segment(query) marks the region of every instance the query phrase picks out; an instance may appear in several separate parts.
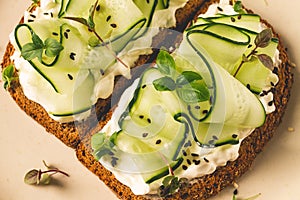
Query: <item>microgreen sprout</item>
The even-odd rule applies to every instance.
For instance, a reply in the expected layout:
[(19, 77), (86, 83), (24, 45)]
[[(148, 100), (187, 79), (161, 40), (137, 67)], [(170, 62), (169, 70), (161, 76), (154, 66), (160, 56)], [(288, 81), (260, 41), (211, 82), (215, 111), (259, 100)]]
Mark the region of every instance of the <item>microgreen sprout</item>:
[(257, 49), (260, 48), (265, 48), (270, 44), (272, 37), (272, 31), (269, 27), (268, 29), (265, 29), (259, 33), (256, 37), (254, 42), (255, 44), (255, 46), (251, 52), (247, 55), (244, 54), (241, 62), (234, 74), (233, 76), (235, 77), (238, 73), (244, 63), (249, 62), (251, 61), (251, 57), (253, 56), (258, 58), (263, 65), (270, 69), (272, 69), (274, 65), (273, 64), (272, 58), (269, 55), (265, 54), (257, 54)]
[(236, 188), (233, 193), (233, 195), (232, 200), (256, 200), (260, 195), (261, 197), (261, 193), (259, 193), (253, 196), (246, 198), (239, 198), (237, 197), (238, 193), (238, 191)]
[(5, 68), (4, 69), (2, 73), (2, 79), (4, 82), (4, 89), (6, 89), (6, 90), (11, 86), (11, 82), (17, 79), (16, 75), (15, 77), (14, 75), (15, 69), (13, 65), (12, 64), (10, 65)]
[[(103, 39), (97, 32), (95, 28), (96, 26), (96, 24), (94, 22), (94, 18), (95, 12), (97, 8), (98, 4), (98, 0), (90, 7), (89, 14), (88, 19), (87, 19), (80, 17), (69, 17), (67, 16), (63, 18), (70, 20), (75, 21), (82, 24), (86, 26), (90, 32), (92, 32), (101, 43), (110, 51), (117, 61), (121, 63), (124, 67), (129, 68), (116, 54), (108, 45)], [(93, 42), (91, 46), (93, 46), (94, 43)]]
[(45, 161), (43, 161), (44, 166), (48, 169), (45, 171), (40, 170), (42, 169), (36, 170), (38, 169), (33, 169), (26, 173), (24, 180), (25, 183), (31, 185), (46, 185), (50, 184), (53, 175), (54, 175), (58, 173), (62, 174), (68, 177), (69, 177), (69, 174), (58, 169), (59, 168), (50, 167), (47, 165)]

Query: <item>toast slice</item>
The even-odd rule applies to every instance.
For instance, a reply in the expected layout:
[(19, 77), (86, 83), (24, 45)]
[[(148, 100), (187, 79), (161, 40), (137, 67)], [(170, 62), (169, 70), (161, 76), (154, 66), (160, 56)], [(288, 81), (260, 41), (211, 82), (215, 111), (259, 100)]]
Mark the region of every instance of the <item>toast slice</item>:
[[(186, 187), (180, 188), (178, 192), (166, 197), (166, 199), (206, 199), (217, 194), (227, 186), (231, 185), (249, 169), (256, 157), (263, 149), (268, 142), (273, 136), (283, 117), (290, 95), (291, 88), (293, 83), (293, 77), (292, 68), (287, 53), (279, 36), (268, 22), (262, 19), (262, 23), (271, 28), (275, 37), (279, 38), (279, 44), (278, 48), (280, 52), (280, 58), (282, 62), (279, 67), (274, 69), (273, 73), (277, 74), (279, 78), (279, 82), (272, 90), (274, 97), (274, 103), (276, 107), (276, 111), (267, 115), (265, 124), (261, 127), (256, 129), (251, 135), (244, 139), (239, 150), (239, 155), (238, 159), (229, 162), (224, 166), (218, 167), (216, 171), (210, 174), (192, 179)], [(123, 199), (134, 199), (138, 200), (155, 199), (161, 199), (156, 195), (135, 195), (129, 188), (118, 181), (113, 174), (101, 165), (100, 162), (96, 161), (92, 155), (91, 140), (92, 135), (98, 131), (100, 131), (110, 118), (114, 109), (111, 109), (107, 114), (92, 131), (92, 132), (85, 137), (76, 148), (76, 153), (78, 158), (82, 163), (86, 167), (95, 174), (115, 193), (118, 198)], [(206, 7), (203, 7), (200, 11), (200, 13), (206, 11)]]
[[(290, 91), (293, 81), (293, 76), (291, 67), (285, 48), (280, 40), (279, 44), (280, 58), (282, 62), (276, 72), (279, 78), (279, 82), (273, 90), (274, 96), (274, 103), (276, 106), (276, 111), (268, 115), (264, 126), (255, 130), (251, 135), (244, 140), (239, 151), (240, 156), (237, 160), (227, 163), (225, 167), (220, 167), (212, 174), (196, 178), (191, 181), (187, 187), (183, 188), (178, 192), (166, 199), (206, 199), (216, 194), (225, 187), (231, 184), (244, 173), (248, 170), (258, 153), (262, 151), (264, 146), (273, 136), (284, 114), (290, 95)], [(105, 184), (113, 190), (120, 199), (155, 199), (155, 196), (148, 195), (140, 196), (134, 195), (128, 187), (122, 184), (115, 178), (111, 172), (106, 169), (97, 161), (93, 158), (90, 142), (92, 135), (101, 129), (111, 117), (116, 102), (110, 97), (107, 99), (99, 99), (93, 110), (92, 115), (82, 123), (61, 123), (54, 121), (40, 105), (26, 98), (18, 81), (14, 81), (9, 89), (10, 94), (22, 110), (24, 110), (27, 114), (44, 127), (47, 131), (55, 136), (68, 146), (75, 149), (79, 161), (102, 180)], [(176, 15), (177, 23), (174, 29), (181, 32), (185, 29), (192, 19), (199, 14), (205, 12), (210, 4), (219, 1), (213, 0), (190, 0), (184, 7), (177, 10)], [(115, 92), (121, 94), (124, 90), (132, 82), (120, 76), (115, 87)], [(8, 44), (3, 60), (2, 67), (3, 69), (13, 62), (9, 58), (13, 54), (14, 50), (12, 45)], [(155, 55), (141, 56), (137, 62), (137, 66), (154, 61)], [(159, 46), (166, 36), (166, 32), (163, 32), (155, 38), (153, 42), (154, 46)], [(133, 69), (133, 74), (138, 76), (144, 69)], [(274, 34), (279, 38), (279, 35), (275, 33), (271, 25), (264, 21), (262, 22), (272, 29)], [(79, 133), (90, 133), (85, 136)]]

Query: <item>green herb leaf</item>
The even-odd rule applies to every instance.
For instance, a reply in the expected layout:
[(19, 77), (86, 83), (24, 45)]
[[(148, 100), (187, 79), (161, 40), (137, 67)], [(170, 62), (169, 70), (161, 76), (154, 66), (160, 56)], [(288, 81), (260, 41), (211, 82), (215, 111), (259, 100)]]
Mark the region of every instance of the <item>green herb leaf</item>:
[(60, 54), (60, 53), (64, 48), (58, 41), (52, 38), (47, 38), (45, 41), (45, 50), (46, 48), (45, 54), (49, 57), (54, 57)]
[(39, 0), (33, 0), (31, 1), (35, 4), (37, 4), (41, 1)]
[(262, 64), (266, 67), (270, 69), (273, 69), (274, 66), (273, 61), (271, 57), (265, 54), (260, 54), (256, 56), (258, 57), (258, 58)]
[(93, 135), (91, 140), (91, 144), (94, 151), (94, 154), (97, 159), (99, 159), (104, 156), (112, 153), (113, 152), (113, 148), (115, 145), (114, 143), (117, 136), (117, 132), (115, 132), (111, 137), (107, 138), (105, 134), (106, 133), (98, 133)]
[(234, 11), (243, 14), (241, 13), (245, 13), (244, 9), (243, 11), (243, 6), (241, 1), (236, 1), (234, 4), (233, 9), (234, 7)]
[(259, 33), (258, 34), (255, 39), (255, 45), (260, 48), (264, 48), (268, 46), (272, 38), (272, 31), (269, 27), (268, 29), (265, 29)]
[(37, 57), (41, 63), (42, 59), (43, 49), (43, 47), (38, 46), (33, 43), (28, 43), (23, 46), (21, 51), (21, 55), (24, 59), (29, 61), (32, 60)]
[(158, 69), (162, 74), (167, 75), (172, 75), (173, 72), (175, 68), (175, 62), (173, 58), (167, 51), (163, 50), (161, 50), (158, 55), (157, 58), (156, 62), (158, 67)]
[(41, 176), (41, 178), (39, 182), (39, 184), (47, 185), (50, 184), (51, 180), (51, 175), (47, 174), (48, 173), (43, 173)]
[(94, 47), (98, 46), (100, 44), (100, 40), (95, 36), (91, 36), (88, 41), (89, 46)]
[(24, 182), (27, 184), (31, 185), (38, 184), (39, 180), (40, 172), (39, 170), (34, 169), (32, 170), (31, 170), (27, 173), (26, 174), (24, 178)]
[(204, 81), (196, 81), (194, 82), (193, 82), (180, 88), (176, 88), (178, 89), (176, 90), (179, 96), (184, 102), (189, 103), (194, 103), (201, 102), (209, 100), (210, 96), (209, 90), (208, 90), (207, 86)]
[(96, 133), (98, 134), (94, 134), (91, 139), (91, 145), (94, 150), (100, 149), (104, 144), (106, 139), (105, 133)]
[(14, 67), (12, 64), (10, 65), (5, 68), (4, 69), (2, 73), (2, 79), (4, 82), (4, 89), (6, 89), (6, 90), (11, 86), (11, 82), (17, 78), (15, 77), (14, 76)]
[(195, 72), (191, 71), (183, 71), (185, 72), (181, 72), (183, 73), (177, 77), (176, 82), (177, 85), (184, 85), (192, 82), (198, 80), (202, 80), (202, 76)]
[(163, 77), (158, 79), (157, 79), (153, 81), (153, 84), (156, 90), (161, 91), (171, 91), (175, 90), (176, 86), (175, 82), (174, 81), (174, 80), (169, 77)]
[(163, 179), (162, 183), (165, 187), (169, 185), (171, 183), (172, 179), (176, 178), (174, 177), (176, 176), (167, 176)]

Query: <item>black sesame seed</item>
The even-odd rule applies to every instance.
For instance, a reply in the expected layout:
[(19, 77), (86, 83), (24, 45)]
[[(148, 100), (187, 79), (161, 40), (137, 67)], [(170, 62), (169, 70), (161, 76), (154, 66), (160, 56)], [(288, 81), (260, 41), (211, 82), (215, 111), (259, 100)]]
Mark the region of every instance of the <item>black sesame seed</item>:
[(193, 160), (193, 161), (195, 165), (198, 165), (202, 162), (199, 160)]
[(233, 192), (234, 195), (237, 195), (238, 194), (238, 190), (236, 188)]
[(30, 19), (29, 18), (28, 22), (34, 22), (34, 20)]
[(249, 43), (248, 48), (250, 48), (254, 45), (250, 44)]
[(98, 5), (97, 4), (96, 11), (100, 11), (101, 7), (102, 6)]
[(205, 162), (209, 163), (209, 160), (208, 159), (204, 157), (205, 158), (203, 158)]
[(207, 142), (211, 145), (212, 145), (216, 142), (214, 140), (210, 140)]
[(201, 113), (206, 114), (208, 113), (208, 110), (202, 110), (204, 111)]
[(239, 21), (242, 17), (242, 15), (238, 15), (238, 19)]
[(184, 147), (187, 147), (192, 146), (192, 145), (191, 141), (187, 141), (189, 142), (185, 143)]
[(42, 13), (45, 15), (49, 15), (49, 13)]
[(150, 0), (146, 0), (147, 4), (151, 3), (150, 2)]
[(268, 102), (268, 106), (272, 106), (273, 105), (273, 101), (269, 101), (271, 102)]
[(36, 16), (32, 14), (29, 15), (33, 18), (36, 18)]
[(109, 15), (106, 19), (107, 23), (111, 18), (111, 15)]
[(194, 157), (199, 157), (199, 154), (194, 153), (190, 154)]
[(191, 165), (192, 163), (188, 158), (187, 161), (188, 165)]
[(117, 24), (113, 23), (109, 25), (113, 28), (116, 28), (117, 26)]
[(161, 142), (162, 142), (159, 138), (156, 142), (157, 146), (159, 144), (161, 144)]
[(237, 134), (233, 134), (232, 137), (233, 138), (235, 139), (239, 136)]
[(275, 66), (272, 72), (273, 72), (273, 73), (278, 75), (278, 68), (276, 67)]
[(68, 78), (71, 80), (73, 80), (73, 76), (70, 74), (68, 74)]
[(144, 118), (144, 115), (140, 115), (139, 118), (142, 119)]
[(144, 85), (143, 84), (142, 89), (146, 88), (146, 85)]
[(151, 122), (151, 119), (149, 118), (148, 117), (147, 121), (150, 125)]
[(194, 107), (196, 108), (195, 109), (199, 110), (200, 108), (200, 106), (198, 105)]
[(148, 133), (144, 133), (143, 132), (142, 137), (146, 138), (148, 135)]
[(215, 140), (217, 140), (220, 139), (216, 136), (214, 134), (212, 138)]
[(187, 152), (184, 150), (182, 150), (183, 155), (186, 156), (187, 156)]
[(270, 82), (271, 86), (274, 87), (276, 85), (272, 82)]
[(51, 11), (50, 15), (52, 19), (53, 17), (53, 13)]
[(52, 32), (52, 35), (56, 36), (60, 35), (58, 33), (54, 32)]
[(75, 60), (76, 53), (73, 53), (73, 51), (70, 55), (70, 59)]
[(217, 9), (222, 12), (224, 10), (222, 8), (218, 6)]
[(64, 32), (64, 36), (67, 40), (69, 37), (67, 32)]
[(231, 21), (234, 22), (236, 21), (235, 18), (231, 17)]
[(189, 169), (188, 168), (186, 165), (182, 165), (182, 169), (185, 170)]
[(66, 32), (70, 32), (71, 30), (70, 29), (66, 29)]
[(103, 69), (100, 69), (100, 72), (103, 77), (104, 75), (105, 74)]
[(246, 86), (250, 91), (250, 84), (247, 84)]

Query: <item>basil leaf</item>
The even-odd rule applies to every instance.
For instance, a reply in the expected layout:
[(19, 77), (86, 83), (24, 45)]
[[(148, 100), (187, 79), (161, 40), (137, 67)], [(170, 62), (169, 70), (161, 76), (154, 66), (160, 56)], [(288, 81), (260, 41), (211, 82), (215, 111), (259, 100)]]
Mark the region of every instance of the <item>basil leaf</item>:
[(241, 1), (236, 1), (233, 7), (235, 12), (241, 13), (242, 14), (246, 12), (243, 10), (243, 6)]
[(158, 69), (162, 74), (167, 75), (172, 75), (172, 74), (175, 69), (175, 62), (173, 58), (167, 51), (161, 50), (158, 55), (156, 61), (158, 68)]
[(153, 84), (156, 90), (159, 91), (171, 91), (175, 90), (176, 86), (175, 82), (174, 81), (174, 80), (169, 77), (163, 77), (158, 79), (157, 79), (153, 81)]
[(32, 35), (32, 39), (33, 43), (36, 47), (42, 49), (40, 48), (44, 48), (44, 43), (43, 42), (37, 34), (33, 33)]
[(202, 76), (195, 72), (191, 71), (183, 71), (185, 72), (181, 72), (183, 73), (177, 77), (176, 82), (177, 85), (184, 85), (192, 82), (197, 80), (201, 80), (203, 79)]
[(208, 89), (204, 81), (195, 81), (197, 82), (193, 82), (188, 85), (184, 85), (183, 87), (179, 88), (177, 88), (177, 92), (179, 96), (184, 102), (189, 103), (194, 103), (201, 102), (209, 100), (210, 96), (209, 90)]
[(11, 81), (15, 79), (14, 74), (14, 66), (12, 65), (10, 65), (5, 68), (4, 69), (2, 73), (2, 79), (4, 82), (4, 89), (6, 89), (10, 87)]
[(94, 150), (102, 149), (100, 148), (104, 145), (106, 137), (104, 133), (96, 133), (98, 134), (94, 134), (91, 139), (91, 145)]
[(64, 49), (62, 45), (56, 40), (52, 38), (47, 38), (45, 41), (45, 47), (46, 49), (45, 54), (49, 57), (54, 57), (58, 55), (59, 55), (60, 52)]
[(38, 46), (33, 43), (29, 43), (25, 44), (22, 48), (21, 52), (21, 56), (26, 60), (30, 61), (37, 57), (39, 60), (40, 62), (42, 59), (43, 47)]

